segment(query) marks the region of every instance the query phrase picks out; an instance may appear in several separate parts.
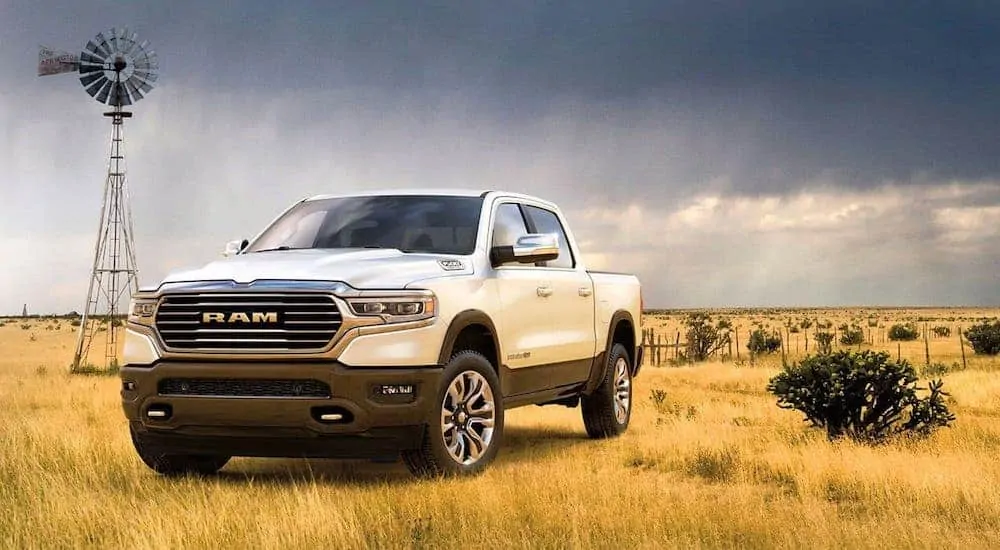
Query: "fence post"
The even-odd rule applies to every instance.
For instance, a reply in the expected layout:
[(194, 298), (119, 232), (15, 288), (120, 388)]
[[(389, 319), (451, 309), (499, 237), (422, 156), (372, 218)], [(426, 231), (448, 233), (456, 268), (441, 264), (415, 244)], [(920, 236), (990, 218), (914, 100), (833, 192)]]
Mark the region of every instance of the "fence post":
[(678, 330), (675, 337), (674, 352), (674, 358), (677, 359), (680, 357), (679, 350), (679, 340), (680, 334)]
[(657, 334), (656, 357), (656, 362), (658, 366), (661, 362), (662, 356), (662, 334), (658, 335)]
[(736, 353), (737, 360), (741, 359), (740, 358), (740, 351), (738, 333), (738, 327), (735, 327), (734, 330), (735, 337)]
[(958, 335), (960, 342), (963, 366), (963, 370), (966, 369), (966, 357), (964, 345), (963, 328), (959, 325), (958, 331)]
[(930, 365), (929, 342), (928, 325), (925, 321), (924, 326), (924, 332), (925, 354), (925, 366), (929, 367)]

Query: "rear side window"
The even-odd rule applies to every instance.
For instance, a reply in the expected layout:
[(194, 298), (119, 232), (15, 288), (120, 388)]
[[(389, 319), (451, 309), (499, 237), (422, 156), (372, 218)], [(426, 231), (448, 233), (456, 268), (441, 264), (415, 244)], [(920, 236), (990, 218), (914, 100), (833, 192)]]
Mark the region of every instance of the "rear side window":
[(535, 233), (554, 234), (557, 236), (559, 244), (559, 255), (557, 259), (546, 262), (544, 265), (548, 267), (567, 268), (573, 268), (575, 264), (564, 230), (557, 216), (553, 212), (530, 205), (526, 207), (527, 214), (533, 226), (532, 231)]

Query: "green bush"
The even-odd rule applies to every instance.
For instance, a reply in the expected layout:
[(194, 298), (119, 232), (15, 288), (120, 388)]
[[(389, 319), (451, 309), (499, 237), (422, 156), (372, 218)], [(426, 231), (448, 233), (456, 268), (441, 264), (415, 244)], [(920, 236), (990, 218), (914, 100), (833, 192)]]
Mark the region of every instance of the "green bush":
[(729, 344), (731, 336), (731, 325), (728, 321), (723, 319), (714, 324), (710, 316), (704, 313), (693, 313), (688, 316), (685, 322), (687, 326), (685, 356), (689, 361), (703, 361), (716, 352), (722, 349)]
[(842, 351), (828, 355), (812, 356), (788, 367), (769, 381), (767, 389), (778, 398), (778, 407), (799, 410), (813, 426), (824, 429), (831, 440), (845, 436), (861, 442), (876, 443), (897, 435), (927, 436), (939, 427), (947, 426), (956, 418), (947, 409), (945, 398), (948, 394), (942, 391), (943, 384), (940, 380), (930, 381), (928, 396), (918, 398), (917, 373), (907, 361), (893, 361), (889, 353), (866, 350), (861, 352)]
[(840, 336), (839, 340), (842, 345), (849, 346), (854, 346), (862, 344), (865, 340), (865, 335), (863, 329), (859, 326), (855, 324), (849, 325), (845, 324), (840, 326)]
[(817, 345), (817, 352), (821, 355), (829, 355), (832, 351), (832, 345), (834, 337), (834, 334), (830, 332), (818, 332), (813, 336)]
[(774, 333), (768, 333), (762, 328), (757, 328), (752, 332), (747, 345), (748, 350), (753, 354), (776, 353), (781, 347), (781, 340), (780, 336)]
[(903, 324), (895, 324), (890, 327), (888, 334), (889, 339), (892, 341), (912, 341), (917, 339), (919, 335), (919, 330), (915, 324), (911, 323), (907, 323)]
[(971, 327), (965, 331), (965, 336), (976, 353), (983, 355), (997, 355), (1000, 351), (1000, 320), (994, 320), (992, 322), (986, 321)]

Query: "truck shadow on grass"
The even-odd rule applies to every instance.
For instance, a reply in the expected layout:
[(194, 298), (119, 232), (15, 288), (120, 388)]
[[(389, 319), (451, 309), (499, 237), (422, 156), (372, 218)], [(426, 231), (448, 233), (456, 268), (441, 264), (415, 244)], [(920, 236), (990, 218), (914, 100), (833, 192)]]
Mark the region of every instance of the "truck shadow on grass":
[[(309, 483), (349, 486), (367, 486), (388, 483), (395, 485), (405, 485), (418, 482), (409, 472), (402, 460), (397, 457), (387, 457), (382, 461), (330, 459), (259, 459), (245, 458), (235, 459), (215, 477), (218, 481), (231, 484), (262, 483), (279, 485)], [(511, 427), (506, 430), (500, 450), (490, 468), (502, 467), (509, 464), (542, 463), (575, 447), (583, 447), (593, 444), (583, 431), (547, 428), (533, 428)]]

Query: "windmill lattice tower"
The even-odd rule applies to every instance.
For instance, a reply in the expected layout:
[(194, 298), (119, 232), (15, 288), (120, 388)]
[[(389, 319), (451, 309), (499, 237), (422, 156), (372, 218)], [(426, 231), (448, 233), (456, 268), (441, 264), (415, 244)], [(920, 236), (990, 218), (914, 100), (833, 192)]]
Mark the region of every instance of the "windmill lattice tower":
[(78, 371), (88, 368), (92, 345), (99, 334), (105, 333), (103, 360), (104, 369), (116, 368), (117, 364), (121, 318), (131, 296), (138, 288), (138, 271), (135, 252), (133, 223), (126, 174), (123, 122), (133, 114), (122, 109), (145, 97), (157, 78), (158, 65), (155, 52), (148, 49), (148, 41), (138, 42), (135, 33), (125, 28), (114, 28), (109, 31), (100, 33), (88, 43), (79, 55), (40, 47), (38, 72), (41, 76), (78, 71), (80, 80), (88, 94), (101, 103), (111, 106), (113, 110), (103, 113), (112, 120), (110, 152), (97, 237), (86, 303), (81, 319), (77, 343), (71, 370)]

